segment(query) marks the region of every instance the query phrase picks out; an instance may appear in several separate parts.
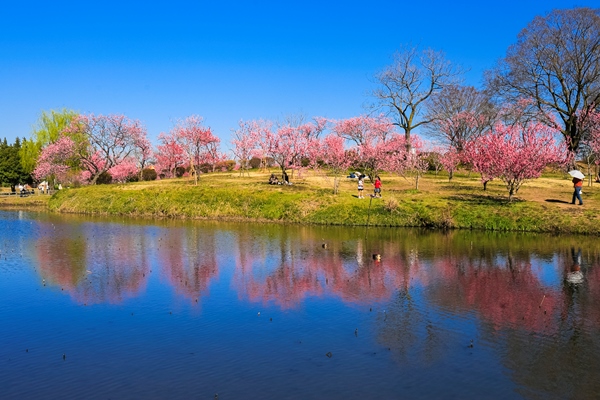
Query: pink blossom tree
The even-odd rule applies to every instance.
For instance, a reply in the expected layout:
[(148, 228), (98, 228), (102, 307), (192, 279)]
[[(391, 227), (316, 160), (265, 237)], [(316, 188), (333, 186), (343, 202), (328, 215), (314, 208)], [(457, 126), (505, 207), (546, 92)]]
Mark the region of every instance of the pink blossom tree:
[(240, 167), (240, 176), (248, 172), (249, 162), (255, 151), (259, 140), (259, 129), (256, 121), (247, 121), (249, 122), (239, 121), (239, 128), (234, 133), (234, 137), (232, 140), (234, 157), (238, 160)]
[(185, 153), (183, 149), (179, 144), (174, 136), (170, 133), (166, 134), (161, 132), (158, 138), (160, 143), (157, 147), (156, 155), (157, 168), (159, 172), (170, 178), (175, 176), (176, 167), (182, 166), (185, 162)]
[(111, 176), (113, 182), (117, 182), (122, 183), (129, 181), (138, 175), (140, 170), (139, 167), (139, 163), (137, 159), (132, 157), (133, 158), (126, 159), (109, 169), (108, 172)]
[(582, 135), (578, 154), (587, 162), (589, 179), (588, 185), (592, 185), (592, 179), (591, 168), (592, 164), (596, 164), (596, 169), (600, 162), (600, 111), (596, 110), (596, 106), (592, 106), (580, 112), (581, 116), (578, 118), (579, 124), (578, 128)]
[(139, 175), (139, 179), (142, 180), (142, 171), (150, 165), (155, 159), (155, 155), (152, 146), (151, 142), (144, 135), (139, 141), (133, 157), (134, 158)]
[(248, 123), (248, 127), (251, 131), (250, 133), (256, 141), (255, 147), (251, 152), (251, 156), (259, 158), (261, 161), (261, 168), (263, 169), (267, 167), (267, 160), (269, 152), (271, 130), (273, 125), (271, 121), (261, 120), (255, 120)]
[(435, 171), (436, 177), (443, 168), (443, 164), (441, 160), (444, 152), (444, 150), (441, 146), (437, 145), (432, 145), (427, 148), (426, 153), (427, 159), (429, 163), (429, 167)]
[(508, 126), (498, 122), (493, 130), (483, 135), (477, 140), (472, 141), (466, 145), (466, 155), (471, 159), (474, 169), (482, 174), (482, 179), (500, 178), (505, 184), (509, 193), (509, 202), (525, 181), (539, 177), (546, 166), (552, 163), (564, 164), (567, 160), (567, 148), (564, 142), (558, 143), (555, 138), (559, 131), (539, 123), (530, 123), (524, 126), (519, 123)]
[(471, 86), (449, 85), (432, 95), (426, 105), (427, 112), (425, 118), (430, 121), (425, 127), (426, 131), (433, 137), (439, 140), (445, 145), (454, 148), (460, 153), (464, 144), (470, 139), (489, 129), (495, 122), (498, 115), (498, 111), (487, 93)]
[(192, 115), (181, 121), (174, 127), (171, 133), (186, 155), (187, 161), (190, 166), (190, 173), (194, 175), (195, 184), (198, 185), (198, 168), (202, 163), (214, 161), (209, 148), (211, 144), (219, 143), (219, 139), (213, 135), (210, 127), (203, 127), (203, 118), (196, 115)]
[(325, 167), (329, 168), (334, 177), (334, 181), (333, 185), (334, 189), (334, 194), (338, 194), (339, 184), (339, 176), (347, 171), (351, 161), (350, 153), (344, 148), (344, 138), (333, 134), (331, 134), (324, 137), (320, 143), (314, 143), (311, 153), (312, 153), (312, 159), (316, 159), (317, 155)]
[(123, 115), (90, 115), (78, 115), (65, 130), (65, 134), (75, 137), (75, 155), (78, 159), (83, 169), (89, 172), (90, 183), (95, 184), (99, 176), (103, 173), (133, 157), (139, 149), (147, 143), (146, 130), (138, 120), (131, 120)]
[(483, 143), (487, 142), (487, 139), (483, 140), (470, 140), (465, 143), (462, 155), (460, 156), (462, 161), (474, 171), (480, 173), (484, 191), (487, 190), (487, 183), (500, 175), (496, 168), (495, 155), (488, 151), (488, 149), (484, 147)]
[(333, 121), (332, 132), (343, 138), (356, 144), (349, 152), (354, 156), (352, 164), (357, 168), (362, 170), (372, 180), (377, 173), (383, 169), (386, 164), (386, 158), (389, 151), (388, 147), (388, 143), (394, 131), (394, 127), (390, 121), (382, 116), (375, 117), (365, 116), (360, 116), (343, 120)]
[(217, 137), (215, 137), (216, 140), (208, 142), (205, 149), (204, 157), (203, 162), (211, 167), (211, 171), (215, 172), (217, 165), (227, 160), (228, 158), (226, 154), (221, 152), (219, 148), (220, 139)]
[(60, 136), (55, 142), (49, 144), (43, 148), (37, 162), (37, 165), (33, 172), (34, 178), (39, 181), (53, 177), (60, 181), (64, 180), (67, 172), (68, 172), (75, 161), (73, 157), (75, 147), (75, 143), (70, 137), (64, 136)]
[(304, 123), (298, 126), (294, 126), (289, 124), (278, 126), (276, 130), (266, 130), (262, 139), (267, 156), (272, 158), (281, 170), (284, 176), (288, 168), (296, 168), (301, 166), (302, 158), (307, 156), (309, 148), (314, 145), (314, 141), (318, 136), (325, 126), (320, 118), (319, 121)]
[(417, 191), (419, 188), (419, 180), (427, 170), (429, 165), (427, 158), (427, 153), (423, 151), (424, 145), (422, 141), (418, 136), (413, 134), (410, 138), (410, 143), (406, 144), (406, 136), (402, 136), (396, 134), (388, 142), (386, 148), (386, 153), (384, 169), (387, 171), (398, 174), (407, 180), (412, 180)]
[(343, 120), (332, 120), (333, 126), (331, 130), (339, 136), (360, 146), (370, 143), (371, 145), (375, 142), (384, 142), (394, 129), (391, 121), (381, 115), (375, 117), (363, 116), (354, 117)]
[(454, 172), (457, 168), (461, 160), (461, 156), (455, 148), (452, 147), (442, 152), (439, 160), (444, 168), (448, 172), (448, 176), (449, 180), (452, 180)]

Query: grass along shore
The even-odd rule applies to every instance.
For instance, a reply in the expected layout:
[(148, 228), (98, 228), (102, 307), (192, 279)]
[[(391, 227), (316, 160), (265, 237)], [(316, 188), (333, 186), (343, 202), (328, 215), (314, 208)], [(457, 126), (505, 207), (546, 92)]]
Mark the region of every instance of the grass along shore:
[(512, 202), (508, 203), (507, 192), (501, 181), (488, 182), (488, 189), (484, 191), (477, 175), (457, 174), (451, 182), (446, 175), (429, 173), (420, 180), (419, 191), (414, 189), (414, 182), (397, 176), (382, 174), (383, 199), (371, 199), (367, 196), (373, 191), (370, 182), (366, 180), (365, 199), (357, 199), (356, 180), (341, 178), (339, 194), (333, 195), (333, 178), (317, 172), (307, 172), (300, 178), (292, 178), (293, 186), (268, 185), (269, 172), (251, 172), (249, 177), (230, 172), (202, 175), (196, 187), (190, 178), (122, 184), (90, 186), (73, 189), (64, 189), (51, 196), (37, 194), (24, 198), (13, 196), (0, 196), (0, 207), (15, 209), (33, 208), (65, 213), (142, 216), (142, 217), (229, 220), (359, 226), (395, 226), (565, 233), (600, 234), (600, 184), (583, 187), (584, 206), (571, 205), (572, 186), (569, 175), (552, 174), (527, 182), (520, 190)]

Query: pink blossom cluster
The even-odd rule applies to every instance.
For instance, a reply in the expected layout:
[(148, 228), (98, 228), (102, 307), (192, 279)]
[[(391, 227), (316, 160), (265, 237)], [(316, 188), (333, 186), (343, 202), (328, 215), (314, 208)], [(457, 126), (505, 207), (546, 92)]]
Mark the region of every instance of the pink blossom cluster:
[(508, 126), (501, 123), (496, 124), (494, 128), (476, 140), (470, 141), (465, 147), (465, 157), (477, 172), (481, 173), (483, 183), (495, 178), (500, 178), (506, 185), (509, 195), (509, 200), (517, 192), (524, 181), (539, 177), (546, 166), (553, 163), (563, 164), (566, 160), (567, 149), (565, 143), (556, 141), (557, 130), (536, 122), (525, 125), (518, 123)]
[(33, 173), (34, 178), (39, 181), (43, 180), (52, 176), (56, 177), (59, 181), (64, 179), (66, 173), (71, 169), (67, 162), (72, 158), (75, 145), (72, 139), (66, 136), (62, 136), (55, 142), (50, 144), (43, 149), (38, 159), (37, 165)]
[(91, 115), (80, 115), (71, 122), (70, 126), (65, 129), (64, 134), (74, 138), (76, 144), (74, 153), (84, 171), (88, 171), (90, 183), (94, 183), (101, 174), (116, 167), (117, 174), (121, 174), (120, 163), (130, 163), (133, 158), (138, 169), (151, 157), (151, 147), (147, 137), (146, 129), (136, 120), (131, 120), (123, 115)]
[(173, 176), (176, 168), (180, 166), (189, 166), (189, 170), (198, 184), (199, 166), (203, 164), (209, 164), (214, 172), (218, 163), (227, 159), (227, 156), (219, 150), (220, 139), (213, 134), (211, 128), (203, 126), (203, 119), (201, 116), (193, 115), (181, 121), (167, 134), (161, 133), (159, 137), (160, 144), (156, 154), (157, 162), (159, 171), (167, 176)]

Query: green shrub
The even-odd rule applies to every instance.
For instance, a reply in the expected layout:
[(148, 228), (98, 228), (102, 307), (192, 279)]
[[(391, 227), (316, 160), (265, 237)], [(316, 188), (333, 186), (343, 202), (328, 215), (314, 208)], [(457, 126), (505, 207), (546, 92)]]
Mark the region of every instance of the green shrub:
[(179, 178), (183, 176), (185, 174), (186, 170), (186, 168), (182, 166), (177, 166), (175, 170), (175, 176)]
[(152, 181), (157, 179), (157, 174), (155, 169), (151, 168), (146, 168), (142, 170), (142, 179), (145, 181)]
[(234, 168), (236, 164), (237, 163), (233, 160), (225, 160), (227, 161), (218, 162), (216, 165), (216, 171), (232, 171)]
[(96, 181), (96, 184), (108, 184), (112, 183), (112, 176), (109, 172), (105, 171), (99, 175)]
[(260, 158), (256, 157), (252, 157), (249, 161), (249, 164), (250, 168), (255, 169), (256, 169), (260, 168), (262, 161)]

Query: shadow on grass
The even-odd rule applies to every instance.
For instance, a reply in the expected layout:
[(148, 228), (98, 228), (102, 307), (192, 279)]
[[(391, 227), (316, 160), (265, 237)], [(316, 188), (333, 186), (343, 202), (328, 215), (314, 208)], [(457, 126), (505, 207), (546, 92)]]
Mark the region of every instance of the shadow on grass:
[(481, 190), (483, 185), (479, 186), (473, 186), (457, 184), (447, 184), (439, 187), (440, 190), (457, 192), (455, 191), (468, 191)]
[(552, 199), (547, 199), (544, 201), (551, 203), (558, 203), (567, 204), (571, 204), (570, 202), (562, 200)]
[(514, 197), (510, 203), (507, 196), (503, 196), (483, 195), (472, 194), (463, 196), (459, 195), (447, 197), (449, 198), (447, 199), (459, 202), (466, 203), (481, 205), (507, 205), (513, 203), (518, 203), (524, 201)]

